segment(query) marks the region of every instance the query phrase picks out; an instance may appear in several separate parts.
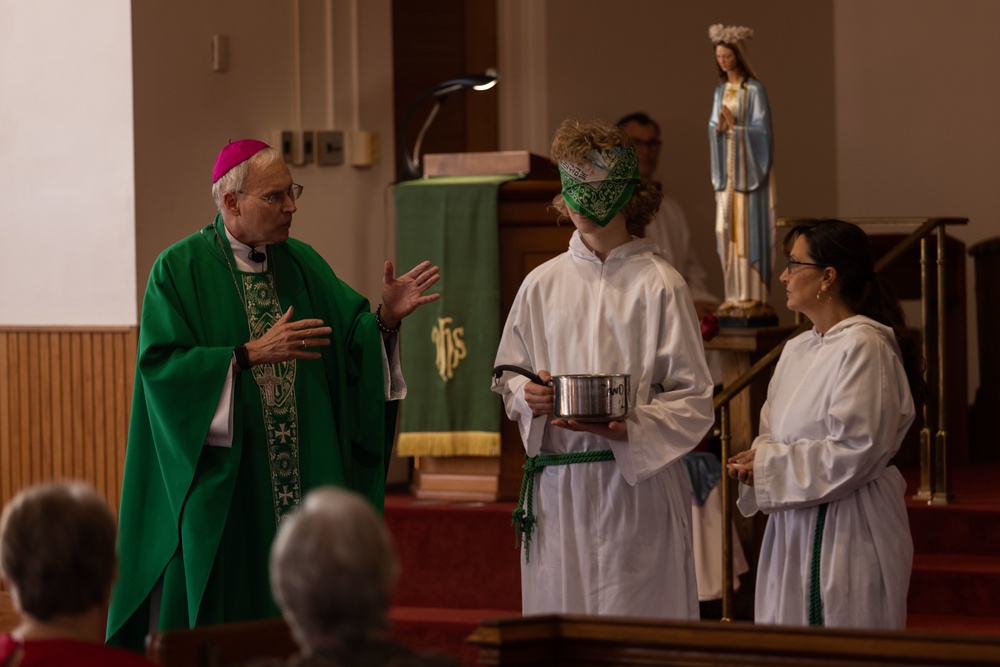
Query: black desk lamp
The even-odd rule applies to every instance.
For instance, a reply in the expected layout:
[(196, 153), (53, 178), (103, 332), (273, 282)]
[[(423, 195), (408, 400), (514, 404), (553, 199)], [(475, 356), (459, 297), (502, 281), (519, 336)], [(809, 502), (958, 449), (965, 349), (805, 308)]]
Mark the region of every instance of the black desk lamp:
[[(423, 138), (441, 106), (446, 99), (454, 94), (467, 89), (482, 90), (487, 90), (495, 86), (500, 77), (495, 69), (489, 68), (482, 74), (473, 74), (445, 81), (432, 87), (420, 95), (408, 108), (403, 116), (399, 130), (400, 142), (403, 152), (403, 173), (398, 180), (403, 181), (417, 179), (424, 175), (420, 166), (420, 149)], [(428, 96), (434, 96), (435, 104), (420, 130), (416, 139), (412, 155), (407, 151), (406, 129), (409, 118), (416, 106)]]

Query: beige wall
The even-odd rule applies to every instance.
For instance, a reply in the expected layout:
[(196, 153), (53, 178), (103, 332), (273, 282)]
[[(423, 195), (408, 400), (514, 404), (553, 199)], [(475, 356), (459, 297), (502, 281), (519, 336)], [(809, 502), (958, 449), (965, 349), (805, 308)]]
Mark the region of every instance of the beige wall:
[[(1000, 234), (989, 181), (1000, 138), (990, 119), (1000, 104), (1000, 89), (987, 85), (996, 59), (989, 33), (1000, 21), (1000, 3), (990, 0), (718, 0), (712, 3), (584, 0), (501, 0), (501, 63), (506, 68), (501, 97), (501, 139), (503, 149), (526, 148), (547, 155), (547, 139), (565, 117), (595, 117), (613, 120), (630, 111), (645, 110), (660, 121), (665, 134), (659, 176), (686, 212), (697, 249), (718, 294), (722, 284), (713, 237), (714, 200), (709, 178), (707, 124), (716, 73), (706, 28), (713, 23), (748, 25), (756, 31), (748, 49), (751, 62), (767, 89), (773, 114), (777, 211), (780, 217), (969, 216), (969, 227), (952, 231), (969, 245)], [(975, 340), (975, 298), (971, 257), (968, 266), (970, 401), (979, 379)], [(788, 320), (776, 273), (771, 299)], [(530, 27), (544, 25), (544, 47)]]
[[(993, 34), (1000, 21), (1000, 3), (989, 0), (838, 0), (834, 3), (836, 32), (837, 166), (837, 212), (844, 216), (873, 216), (896, 215), (969, 217), (968, 227), (955, 227), (949, 232), (969, 245), (1000, 235), (994, 179), (1000, 138), (993, 115), (1000, 106), (1000, 88), (990, 85), (996, 62)], [(970, 402), (979, 383), (976, 328), (973, 260), (967, 256), (967, 277), (969, 316)], [(999, 305), (996, 287), (992, 285), (993, 303)]]
[[(101, 183), (114, 182), (126, 194), (131, 176), (118, 160), (110, 171), (99, 160), (76, 166), (72, 158), (126, 153), (133, 134), (129, 120), (104, 109), (88, 90), (102, 91), (119, 70), (99, 60), (123, 51), (121, 0), (104, 0), (107, 11), (76, 15), (69, 0), (22, 4), (5, 0), (0, 78), (7, 93), (0, 100), (5, 120), (0, 139), (7, 165), (0, 184), (9, 208), (2, 219), (7, 242), (25, 250), (4, 265), (22, 267), (5, 283), (3, 324), (79, 323), (73, 310), (100, 292), (114, 322), (133, 322), (129, 291), (140, 297), (153, 259), (164, 247), (203, 226), (214, 214), (208, 184), (213, 157), (226, 140), (304, 126), (372, 130), (380, 134), (384, 158), (375, 168), (295, 166), (292, 177), (307, 187), (292, 233), (317, 247), (344, 279), (377, 301), (381, 262), (392, 250), (392, 224), (386, 222), (387, 185), (392, 181), (391, 0), (146, 0), (132, 3), (135, 254), (117, 244), (129, 242), (127, 200), (100, 194), (96, 200), (117, 202), (108, 214), (92, 207)], [(954, 233), (969, 244), (1000, 234), (988, 181), (1000, 138), (991, 121), (1000, 91), (988, 84), (995, 57), (989, 32), (1000, 20), (1000, 3), (990, 0), (721, 0), (711, 3), (641, 0), (499, 0), (502, 138), (504, 148), (528, 148), (544, 155), (553, 129), (565, 116), (615, 117), (640, 108), (656, 116), (665, 128), (665, 148), (659, 175), (687, 213), (699, 252), (720, 292), (712, 229), (713, 204), (708, 175), (707, 119), (715, 74), (706, 26), (715, 22), (750, 24), (756, 31), (749, 55), (770, 95), (774, 119), (778, 213), (783, 216), (968, 215), (971, 225)], [(16, 54), (30, 48), (16, 37), (104, 16), (87, 34), (103, 35), (99, 41), (47, 40), (46, 57), (25, 68)], [(225, 74), (211, 71), (209, 44), (214, 32), (228, 35), (230, 68)], [(969, 262), (969, 332), (974, 344), (975, 304)], [(95, 267), (134, 266), (133, 272), (93, 274)], [(975, 346), (970, 347), (970, 385), (978, 385)], [(113, 287), (101, 290), (86, 281), (113, 275)], [(50, 244), (67, 238), (81, 245), (59, 251)], [(77, 260), (86, 265), (84, 273), (60, 274)], [(296, 95), (296, 62), (301, 64), (301, 95)], [(89, 181), (98, 189), (68, 196)], [(57, 212), (66, 201), (75, 205), (72, 214)], [(74, 120), (85, 121), (86, 131), (74, 130)], [(65, 176), (53, 169), (72, 163)], [(31, 310), (18, 315), (8, 304)]]
[[(212, 164), (219, 149), (231, 139), (250, 137), (271, 141), (275, 131), (283, 129), (360, 129), (379, 132), (384, 152), (391, 150), (394, 132), (392, 126), (391, 17), (389, 0), (213, 0), (144, 0), (133, 3), (137, 239), (136, 268), (140, 301), (152, 262), (161, 250), (212, 221), (215, 211), (210, 193)], [(386, 154), (377, 166), (365, 168), (304, 166), (291, 168), (293, 179), (305, 187), (291, 234), (313, 245), (346, 281), (375, 302), (379, 300), (382, 265), (389, 248), (383, 192), (394, 176), (391, 154)], [(215, 33), (228, 36), (230, 68), (225, 73), (211, 70), (210, 43)], [(297, 93), (295, 72), (300, 71), (302, 93)], [(296, 22), (294, 8), (301, 9)]]
[[(518, 70), (507, 74), (518, 79), (513, 86), (517, 99), (545, 99), (545, 104), (531, 119), (503, 118), (505, 149), (526, 148), (547, 156), (549, 138), (564, 118), (601, 118), (612, 121), (632, 111), (644, 110), (661, 123), (664, 142), (658, 174), (670, 196), (678, 201), (686, 213), (699, 256), (709, 272), (713, 290), (721, 296), (722, 284), (714, 238), (714, 193), (711, 183), (707, 124), (715, 85), (718, 81), (713, 48), (706, 34), (709, 24), (720, 22), (750, 25), (756, 34), (749, 46), (749, 59), (768, 92), (775, 129), (774, 143), (778, 214), (799, 216), (834, 213), (836, 196), (833, 18), (831, 3), (777, 0), (700, 3), (626, 0), (612, 4), (622, 12), (612, 17), (606, 0), (551, 0), (537, 5), (517, 0), (506, 3), (548, 26), (543, 58), (545, 74)], [(501, 45), (512, 38), (503, 31), (526, 33), (521, 25), (501, 15)], [(534, 78), (534, 90), (522, 93), (518, 88), (526, 76)], [(521, 42), (517, 47), (537, 51), (537, 45)], [(608, 30), (612, 27), (626, 31), (627, 38)], [(775, 303), (784, 312), (783, 299)], [(808, 32), (797, 28), (809, 24)]]

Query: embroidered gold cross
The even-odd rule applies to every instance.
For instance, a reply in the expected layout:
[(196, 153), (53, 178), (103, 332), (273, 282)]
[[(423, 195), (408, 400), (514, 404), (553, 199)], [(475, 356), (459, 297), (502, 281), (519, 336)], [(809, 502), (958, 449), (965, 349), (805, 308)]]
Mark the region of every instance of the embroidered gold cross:
[(285, 444), (287, 443), (287, 437), (290, 437), (292, 435), (291, 431), (286, 428), (286, 424), (282, 424), (280, 428), (275, 431), (275, 436), (281, 438), (282, 443)]
[(279, 500), (281, 500), (283, 505), (286, 506), (290, 503), (289, 502), (293, 497), (293, 493), (288, 490), (287, 484), (282, 486), (283, 491), (279, 493)]
[(275, 376), (271, 365), (265, 365), (262, 370), (262, 375), (256, 379), (257, 384), (265, 391), (265, 399), (268, 406), (274, 406), (276, 402), (275, 399), (275, 388), (281, 384), (281, 380)]

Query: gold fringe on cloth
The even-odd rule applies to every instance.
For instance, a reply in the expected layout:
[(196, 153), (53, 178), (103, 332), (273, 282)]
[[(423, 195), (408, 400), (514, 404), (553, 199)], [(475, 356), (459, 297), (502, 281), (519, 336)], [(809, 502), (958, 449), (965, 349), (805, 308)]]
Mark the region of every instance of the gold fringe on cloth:
[(500, 455), (500, 434), (495, 432), (477, 431), (456, 432), (407, 432), (398, 434), (397, 454), (401, 456), (474, 456), (491, 457)]

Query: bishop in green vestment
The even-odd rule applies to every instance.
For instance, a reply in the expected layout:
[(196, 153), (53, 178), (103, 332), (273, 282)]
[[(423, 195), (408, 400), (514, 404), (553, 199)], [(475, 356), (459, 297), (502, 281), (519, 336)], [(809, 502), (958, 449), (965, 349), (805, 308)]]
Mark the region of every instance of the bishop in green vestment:
[(268, 554), (277, 526), (311, 488), (330, 483), (362, 493), (381, 511), (394, 430), (396, 401), (406, 395), (398, 361), (398, 329), (403, 316), (441, 295), (423, 293), (439, 280), (438, 269), (425, 261), (397, 279), (387, 261), (380, 308), (372, 314), (368, 301), (345, 284), (311, 247), (287, 236), (302, 188), (294, 183), (278, 152), (259, 141), (242, 140), (228, 144), (219, 155), (213, 174), (213, 196), (221, 211), (213, 223), (164, 251), (153, 265), (143, 302), (134, 391), (119, 521), (120, 570), (108, 617), (108, 642), (142, 651), (148, 632), (279, 616), (269, 590)]

